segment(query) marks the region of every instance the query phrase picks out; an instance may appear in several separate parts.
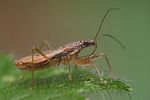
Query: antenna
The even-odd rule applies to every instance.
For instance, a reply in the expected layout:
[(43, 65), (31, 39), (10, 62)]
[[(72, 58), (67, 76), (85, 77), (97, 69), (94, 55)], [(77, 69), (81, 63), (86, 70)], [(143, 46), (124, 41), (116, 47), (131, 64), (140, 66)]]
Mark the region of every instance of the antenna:
[[(104, 21), (109, 13), (110, 13), (110, 11), (116, 10), (120, 10), (120, 8), (111, 8), (109, 9), (108, 9), (103, 17), (98, 29), (98, 30), (96, 34), (96, 35), (93, 40), (96, 41), (97, 41), (101, 38), (105, 36), (109, 37), (115, 41), (117, 43), (124, 49), (125, 49), (125, 47), (118, 39), (113, 36), (109, 34), (102, 34), (102, 36), (100, 37), (97, 36), (100, 34), (100, 31), (103, 25)], [(94, 54), (95, 50), (96, 52), (97, 46), (97, 44), (94, 49), (91, 54), (91, 55)]]
[(104, 34), (101, 36), (106, 36), (111, 38), (112, 39), (117, 43), (125, 50), (126, 48), (118, 39), (113, 36), (109, 34)]
[(104, 22), (105, 18), (106, 18), (110, 11), (117, 10), (121, 10), (118, 8), (112, 8), (108, 9), (103, 17), (99, 27), (95, 37), (94, 38), (95, 41), (100, 33), (100, 31)]

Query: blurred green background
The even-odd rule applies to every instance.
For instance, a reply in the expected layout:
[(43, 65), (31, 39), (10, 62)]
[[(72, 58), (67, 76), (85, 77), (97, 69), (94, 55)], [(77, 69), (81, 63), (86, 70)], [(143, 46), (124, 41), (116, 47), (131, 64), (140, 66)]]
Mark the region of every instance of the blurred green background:
[[(118, 75), (130, 81), (130, 82), (135, 90), (131, 100), (148, 100), (150, 97), (149, 93), (150, 91), (150, 82), (149, 78), (150, 64), (149, 60), (150, 58), (150, 27), (150, 0), (52, 0), (45, 0), (41, 1), (29, 0), (7, 1), (1, 0), (0, 3), (0, 54), (8, 54), (12, 55), (16, 58), (31, 54), (31, 47), (40, 44), (45, 39), (49, 41), (51, 45), (54, 49), (64, 45), (65, 43), (86, 39), (92, 39), (97, 31), (100, 22), (103, 16), (108, 8), (120, 8), (120, 11), (111, 12), (104, 22), (103, 27), (101, 31), (103, 33), (107, 33), (111, 34), (116, 37), (123, 42), (127, 49), (125, 51), (121, 49), (118, 45), (114, 43), (111, 39), (105, 38), (99, 41), (97, 52), (103, 52), (108, 55), (111, 61), (113, 67), (113, 71)], [(0, 66), (2, 69), (3, 65)]]

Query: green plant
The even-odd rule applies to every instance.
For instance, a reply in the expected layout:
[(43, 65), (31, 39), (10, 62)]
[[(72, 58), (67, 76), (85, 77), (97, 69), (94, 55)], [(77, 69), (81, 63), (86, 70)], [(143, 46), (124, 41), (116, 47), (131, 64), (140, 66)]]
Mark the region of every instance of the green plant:
[(92, 68), (84, 68), (86, 69), (75, 68), (72, 66), (73, 81), (69, 81), (67, 77), (68, 73), (67, 72), (67, 67), (61, 67), (63, 66), (57, 67), (53, 67), (46, 70), (40, 71), (35, 72), (35, 82), (36, 82), (33, 90), (30, 89), (31, 79), (31, 74), (26, 72), (26, 76), (23, 80), (19, 80), (19, 76), (23, 76), (22, 75), (18, 69), (14, 65), (11, 57), (6, 55), (1, 55), (0, 58), (0, 81), (1, 79), (0, 86), (0, 99), (3, 100), (32, 100), (42, 100), (40, 99), (49, 100), (84, 100), (88, 98), (95, 99), (101, 98), (105, 100), (106, 98), (110, 98), (119, 93), (120, 94), (127, 94), (129, 95), (129, 97), (132, 92), (132, 88), (125, 83), (125, 82), (118, 78), (113, 78), (106, 76), (102, 77), (102, 79), (99, 79), (99, 78), (95, 73), (91, 72)]

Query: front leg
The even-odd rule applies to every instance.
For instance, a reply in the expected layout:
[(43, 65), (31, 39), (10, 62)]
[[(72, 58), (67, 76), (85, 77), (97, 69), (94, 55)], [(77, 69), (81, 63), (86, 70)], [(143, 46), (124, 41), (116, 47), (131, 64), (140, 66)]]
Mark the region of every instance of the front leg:
[(94, 47), (94, 48), (91, 54), (89, 55), (93, 55), (95, 52), (97, 48), (97, 43)]
[(101, 78), (101, 72), (96, 65), (97, 64), (94, 64), (93, 60), (93, 56), (92, 55), (88, 56), (90, 55), (86, 56), (85, 56), (74, 59), (73, 63), (77, 65), (78, 66), (82, 66), (80, 67), (85, 66), (85, 67), (91, 65), (95, 67), (96, 71), (100, 78)]
[(110, 62), (108, 58), (104, 53), (100, 53), (99, 55), (100, 57), (104, 57), (108, 65), (110, 73), (110, 75), (113, 75), (112, 68)]

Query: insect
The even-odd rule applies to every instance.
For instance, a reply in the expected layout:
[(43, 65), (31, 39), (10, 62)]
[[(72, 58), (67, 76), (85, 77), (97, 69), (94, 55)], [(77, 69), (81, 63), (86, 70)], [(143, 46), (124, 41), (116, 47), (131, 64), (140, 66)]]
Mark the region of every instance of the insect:
[[(39, 70), (45, 69), (52, 66), (57, 66), (61, 64), (68, 65), (69, 73), (68, 77), (70, 81), (71, 80), (72, 80), (71, 70), (70, 68), (70, 64), (73, 63), (79, 66), (85, 66), (90, 65), (94, 66), (99, 76), (100, 76), (100, 72), (98, 68), (94, 63), (94, 60), (97, 58), (104, 57), (107, 62), (107, 63), (109, 67), (110, 74), (112, 74), (112, 70), (111, 65), (107, 57), (104, 53), (96, 54), (95, 52), (97, 48), (97, 41), (102, 37), (107, 36), (113, 39), (114, 40), (124, 48), (125, 48), (120, 41), (119, 42), (116, 38), (109, 34), (101, 34), (101, 36), (99, 39), (98, 36), (102, 27), (104, 21), (106, 17), (109, 13), (110, 11), (115, 10), (120, 10), (117, 8), (110, 8), (112, 9), (108, 9), (103, 18), (101, 22), (95, 37), (93, 38), (95, 39), (87, 40), (83, 40), (75, 42), (69, 43), (65, 45), (64, 46), (54, 50), (51, 50), (49, 45), (47, 41), (43, 42), (43, 43), (40, 48), (42, 48), (46, 43), (46, 46), (50, 49), (46, 51), (40, 51), (42, 50), (34, 46), (32, 49), (32, 55), (27, 56), (19, 59), (15, 60), (15, 64), (19, 69), (24, 70), (31, 71), (32, 73), (32, 82), (31, 86), (35, 85), (34, 84), (34, 71)], [(94, 46), (94, 48), (92, 52), (88, 55), (80, 57), (79, 56), (80, 51), (84, 49), (84, 48), (91, 47), (89, 46)]]

